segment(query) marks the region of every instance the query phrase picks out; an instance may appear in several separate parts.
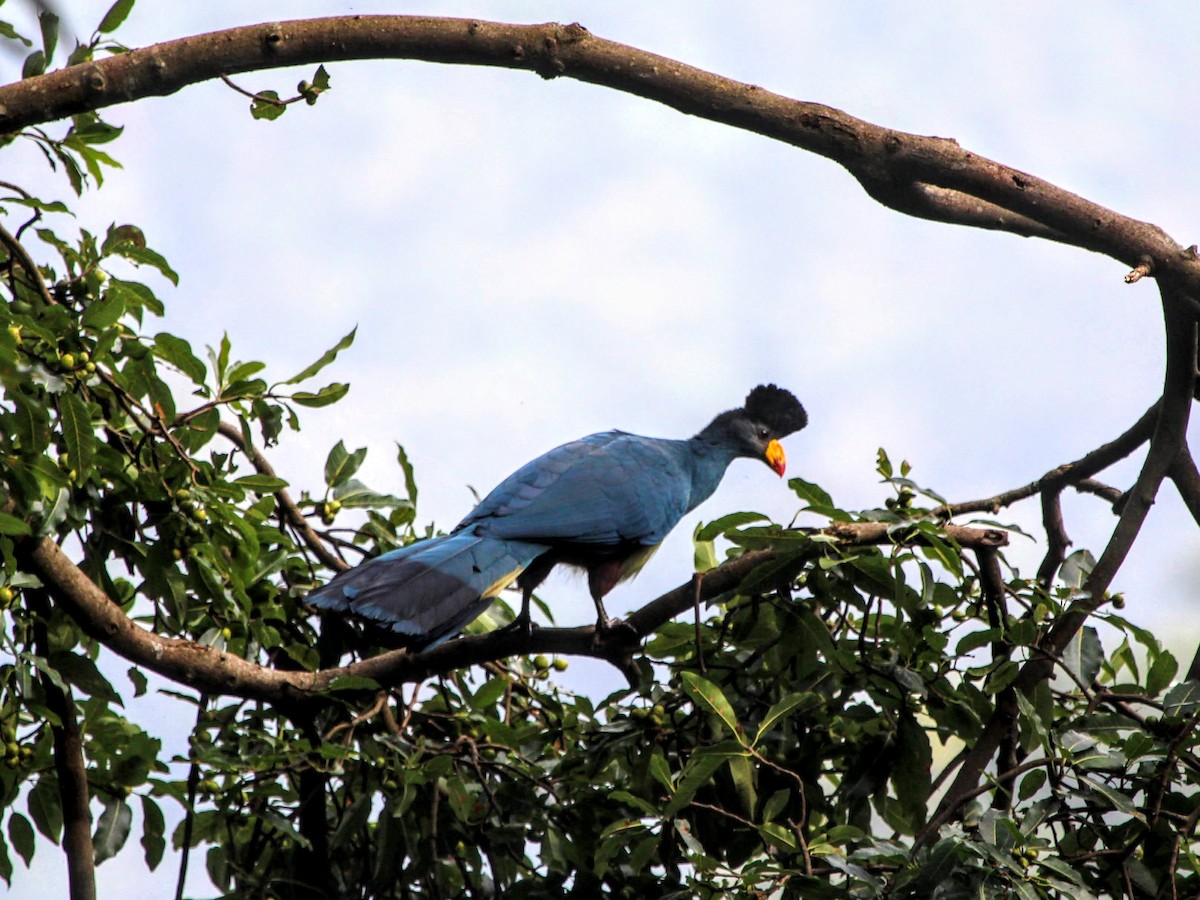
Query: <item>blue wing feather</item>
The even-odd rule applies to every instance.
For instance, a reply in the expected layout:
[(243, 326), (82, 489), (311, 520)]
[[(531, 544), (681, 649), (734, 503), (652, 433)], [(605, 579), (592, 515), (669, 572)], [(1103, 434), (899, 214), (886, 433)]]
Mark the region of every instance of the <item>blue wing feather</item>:
[(487, 607), (499, 592), (512, 583), (530, 562), (549, 548), (525, 542), (489, 539), (468, 531), (422, 541), (384, 554), (340, 574), (306, 598), (316, 608), (353, 613), (383, 623), (395, 631), (434, 644), (453, 636)]
[(687, 442), (652, 439), (617, 431), (593, 435), (562, 446), (530, 462), (497, 486), (459, 526), (476, 526), (479, 534), (502, 539), (528, 540), (557, 545), (653, 545), (659, 543), (691, 506), (691, 479)]

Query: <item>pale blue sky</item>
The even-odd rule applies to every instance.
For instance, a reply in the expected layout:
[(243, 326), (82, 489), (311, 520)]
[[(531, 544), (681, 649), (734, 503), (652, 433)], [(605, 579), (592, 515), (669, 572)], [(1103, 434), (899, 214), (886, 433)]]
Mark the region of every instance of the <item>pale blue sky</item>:
[[(876, 447), (913, 461), (916, 478), (958, 501), (1024, 484), (1120, 433), (1159, 394), (1162, 324), (1153, 283), (1125, 286), (1121, 265), (1076, 249), (911, 220), (880, 208), (837, 166), (774, 142), (684, 116), (647, 101), (564, 79), (547, 82), (530, 73), (382, 61), (329, 65), (333, 92), (271, 124), (250, 119), (245, 99), (216, 83), (105, 112), (128, 130), (112, 151), (127, 167), (77, 205), (80, 225), (100, 232), (112, 221), (138, 223), (181, 275), (179, 289), (161, 288), (170, 312), (162, 325), (203, 347), (228, 332), (241, 359), (266, 359), (271, 375), (289, 377), (357, 324), (359, 340), (326, 374), (353, 386), (342, 405), (305, 413), (305, 431), (286, 439), (274, 462), (295, 487), (319, 490), (321, 466), (333, 441), (372, 448), (363, 475), (378, 489), (402, 493), (392, 442), (408, 448), (421, 486), (420, 521), (451, 527), (472, 505), (468, 484), (483, 491), (531, 457), (569, 438), (612, 427), (668, 437), (688, 436), (762, 380), (790, 387), (809, 407), (811, 427), (786, 441), (790, 473), (821, 483), (847, 508), (875, 505), (886, 495), (873, 471)], [(267, 19), (348, 13), (415, 12), (523, 22), (578, 21), (597, 34), (896, 128), (955, 138), (970, 150), (1016, 166), (1192, 242), (1200, 196), (1200, 120), (1193, 112), (1200, 57), (1174, 3), (1121, 4), (761, 3), (742, 10), (711, 2), (429, 2), (416, 9), (375, 2), (210, 2), (138, 5), (121, 37), (131, 46)], [(1168, 488), (1116, 586), (1129, 592), (1128, 615), (1191, 652), (1183, 621), (1198, 584), (1196, 529)], [(749, 507), (788, 521), (798, 503), (765, 466), (738, 462), (719, 492), (683, 524), (638, 580), (615, 591), (609, 609), (618, 614), (687, 579), (694, 522)], [(145, 876), (136, 837), (101, 873), (101, 895), (165, 895), (174, 872)], [(1067, 526), (1077, 545), (1099, 549), (1115, 521), (1097, 500), (1067, 497)], [(556, 577), (542, 590), (564, 623), (591, 621), (591, 603), (581, 582)], [(59, 851), (42, 844), (32, 874), (17, 866), (14, 894), (63, 884)], [(41, 177), (36, 156), (26, 150), (4, 177), (64, 197), (66, 184)], [(240, 75), (243, 87), (289, 92), (307, 70)], [(68, 17), (81, 32), (97, 21), (109, 3), (72, 0)], [(567, 683), (600, 677), (603, 670), (574, 662)], [(1038, 532), (1036, 507), (1003, 514)], [(1013, 559), (1037, 560), (1018, 543)]]

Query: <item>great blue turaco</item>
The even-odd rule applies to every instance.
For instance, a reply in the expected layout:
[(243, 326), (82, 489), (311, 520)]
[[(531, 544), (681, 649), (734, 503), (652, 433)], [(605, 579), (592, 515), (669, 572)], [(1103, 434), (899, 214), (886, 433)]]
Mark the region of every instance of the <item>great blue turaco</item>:
[(738, 457), (759, 458), (782, 477), (787, 459), (778, 440), (806, 426), (808, 417), (801, 403), (788, 391), (771, 384), (754, 387), (741, 407), (724, 412), (688, 440), (650, 438), (619, 431), (602, 432), (562, 445), (529, 462), (498, 485), (452, 532), (384, 553), (338, 575), (308, 596), (307, 602), (320, 610), (353, 613), (392, 629), (412, 648), (430, 647), (453, 637), (484, 611), (496, 595), (515, 582), (522, 592), (522, 608), (516, 624), (530, 629), (530, 596), (555, 565), (562, 564), (584, 570), (598, 614), (598, 634), (612, 626), (602, 599), (617, 583), (634, 576), (679, 520), (714, 492), (730, 463)]

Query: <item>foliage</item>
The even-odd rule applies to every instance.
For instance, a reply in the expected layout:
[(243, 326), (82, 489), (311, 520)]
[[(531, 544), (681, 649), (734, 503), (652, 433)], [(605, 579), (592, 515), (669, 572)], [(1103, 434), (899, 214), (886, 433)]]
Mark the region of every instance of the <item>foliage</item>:
[[(301, 425), (301, 409), (337, 402), (347, 385), (308, 386), (354, 340), (351, 333), (294, 377), (269, 377), (260, 361), (239, 362), (227, 338), (205, 353), (152, 325), (165, 302), (138, 272), (178, 277), (135, 225), (74, 229), (64, 205), (5, 187), (0, 285), (0, 562), (0, 728), (2, 732), (0, 878), (63, 838), (65, 758), (55, 738), (77, 719), (92, 800), (96, 864), (139, 845), (150, 869), (162, 863), (166, 846), (203, 848), (209, 877), (230, 896), (479, 896), (880, 897), (1190, 895), (1200, 893), (1196, 848), (1199, 690), (1154, 636), (1106, 606), (1079, 632), (1051, 680), (1017, 691), (1017, 674), (1082, 592), (1092, 557), (1077, 551), (1048, 579), (1023, 577), (994, 551), (968, 550), (948, 536), (945, 502), (880, 453), (879, 473), (890, 494), (880, 509), (845, 511), (815, 484), (791, 481), (801, 509), (819, 522), (885, 522), (887, 538), (876, 548), (736, 514), (697, 531), (700, 568), (758, 549), (776, 552), (737, 589), (706, 606), (701, 623), (667, 622), (645, 645), (639, 686), (602, 699), (566, 692), (553, 681), (565, 658), (516, 657), (386, 690), (365, 679), (336, 680), (328, 693), (283, 705), (198, 693), (185, 682), (161, 689), (196, 718), (183, 768), (164, 753), (159, 724), (134, 721), (122, 698), (148, 691), (147, 671), (136, 665), (115, 685), (116, 656), (46, 591), (28, 557), (34, 542), (49, 537), (133, 620), (161, 635), (220, 649), (268, 668), (314, 670), (378, 651), (371, 633), (309, 616), (301, 601), (308, 587), (329, 575), (334, 550), (354, 555), (415, 541), (416, 480), (401, 448), (407, 498), (378, 494), (355, 478), (366, 450), (329, 449), (323, 489), (295, 499), (259, 452)], [(93, 113), (80, 113), (61, 136), (29, 132), (77, 193), (117, 162), (100, 149), (121, 133)], [(1008, 716), (1009, 732), (989, 780), (944, 812), (938, 805), (956, 766), (997, 716)], [(103, 50), (133, 3), (121, 0), (71, 61)], [(37, 74), (53, 54), (56, 31), (49, 12), (26, 73)], [(287, 101), (256, 93), (252, 114), (273, 118)], [(330, 86), (323, 70), (298, 92), (309, 103)], [(186, 812), (174, 834), (165, 834), (165, 804)]]

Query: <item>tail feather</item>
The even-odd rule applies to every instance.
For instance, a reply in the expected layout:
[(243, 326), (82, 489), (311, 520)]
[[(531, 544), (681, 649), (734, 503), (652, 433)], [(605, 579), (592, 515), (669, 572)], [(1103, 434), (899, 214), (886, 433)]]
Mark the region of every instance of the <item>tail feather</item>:
[(467, 531), (423, 541), (379, 556), (341, 574), (307, 597), (307, 602), (320, 609), (353, 613), (374, 620), (413, 639), (415, 644), (430, 645), (449, 639), (484, 611), (497, 594), (512, 583), (533, 560), (547, 550), (544, 545), (481, 537)]

